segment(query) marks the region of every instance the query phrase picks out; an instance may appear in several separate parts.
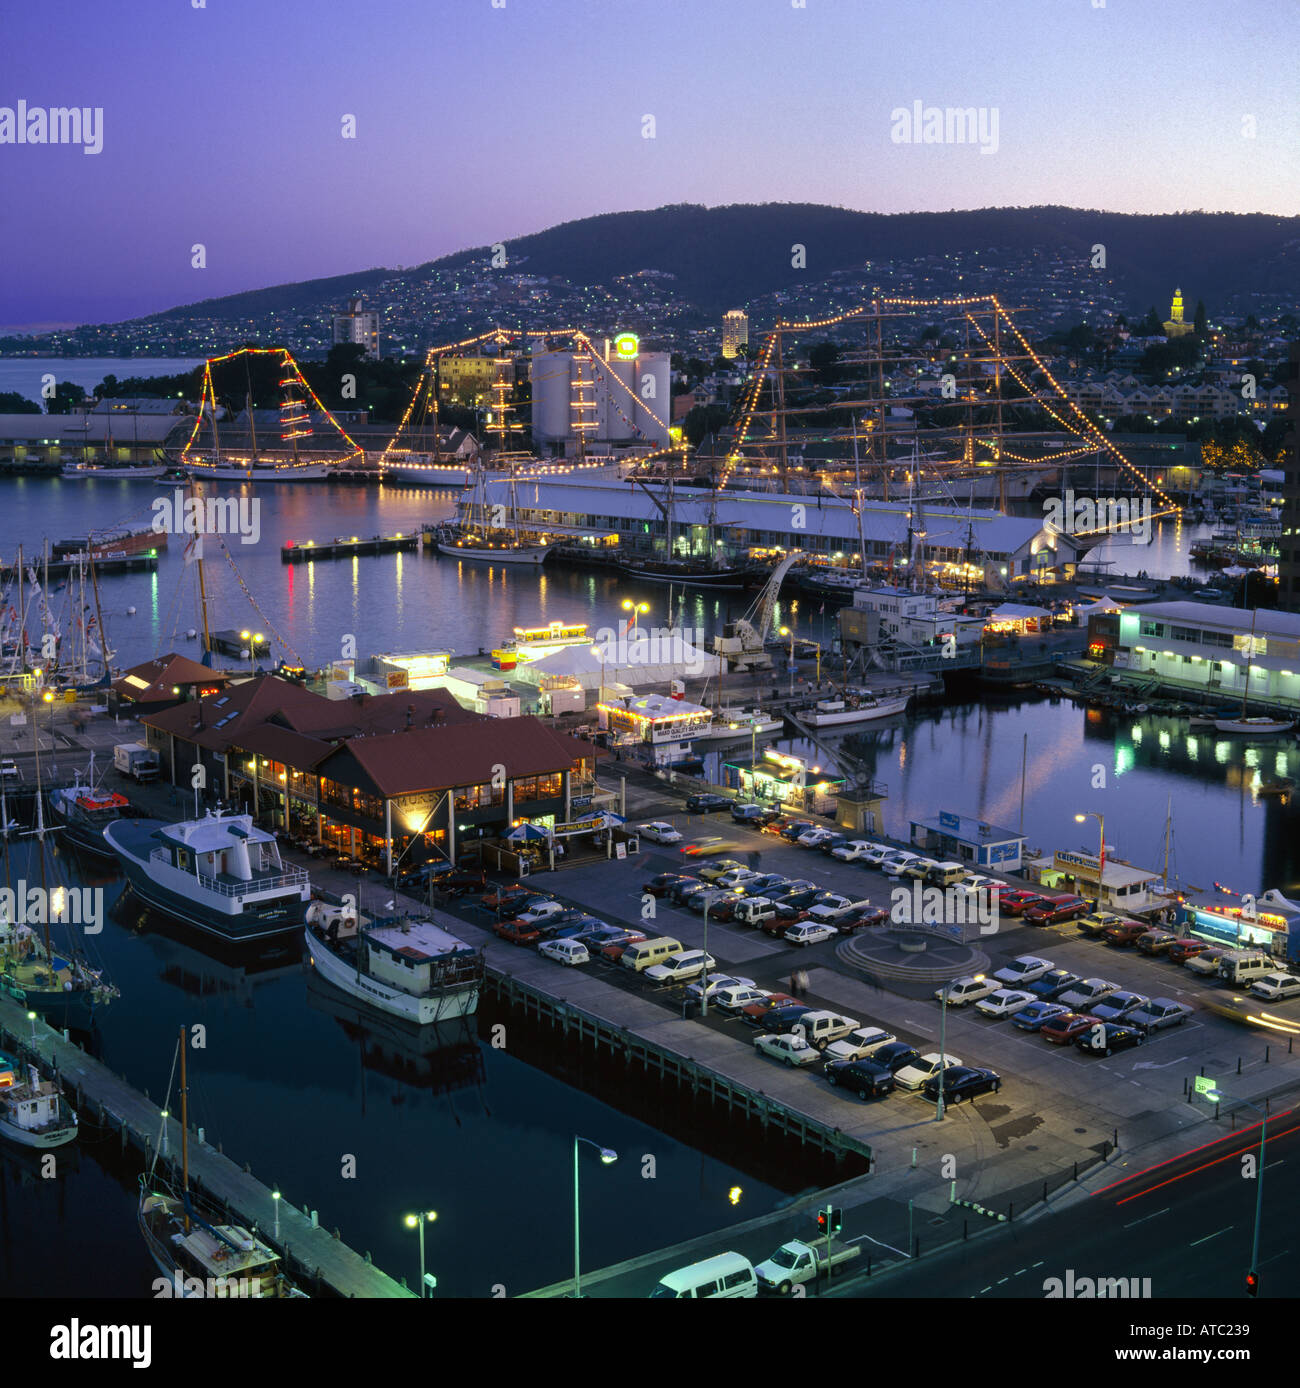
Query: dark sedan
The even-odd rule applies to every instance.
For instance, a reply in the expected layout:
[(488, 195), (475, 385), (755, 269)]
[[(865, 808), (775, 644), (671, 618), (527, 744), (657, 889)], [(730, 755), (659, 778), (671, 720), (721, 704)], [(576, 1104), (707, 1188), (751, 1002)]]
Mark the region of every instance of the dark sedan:
[(801, 1017), (814, 1009), (801, 1004), (771, 1008), (755, 1020), (760, 1030), (776, 1034), (791, 1032)]
[(694, 876), (682, 876), (679, 880), (671, 884), (667, 889), (666, 894), (670, 902), (681, 905), (689, 895), (709, 885), (699, 878)]
[(665, 872), (656, 875), (642, 885), (642, 890), (656, 897), (661, 897), (667, 894), (676, 883), (687, 879), (683, 873)]
[(1101, 1001), (1092, 1005), (1091, 1010), (1094, 1015), (1105, 1022), (1120, 1022), (1125, 1020), (1130, 1013), (1146, 1005), (1150, 999), (1135, 992), (1125, 990), (1111, 993)]
[(1000, 1076), (994, 1070), (965, 1066), (953, 1066), (927, 1080), (922, 1087), (922, 1095), (933, 1102), (937, 1102), (941, 1083), (945, 1104), (954, 1104), (988, 1093), (997, 1093), (1001, 1086)]
[(792, 821), (780, 830), (780, 836), (790, 842), (794, 842), (802, 834), (814, 828), (821, 827), (812, 821), (798, 819)]
[(871, 1059), (859, 1059), (850, 1061), (831, 1062), (826, 1065), (824, 1073), (828, 1084), (846, 1089), (857, 1094), (862, 1099), (885, 1097), (896, 1089), (894, 1070)]
[(1069, 1013), (1070, 1009), (1062, 1004), (1045, 1001), (1038, 1001), (1028, 1005), (1011, 1017), (1012, 1024), (1017, 1028), (1036, 1033), (1047, 1023), (1062, 1017)]
[(1026, 986), (1028, 991), (1044, 1001), (1053, 1001), (1062, 993), (1069, 990), (1073, 985), (1081, 981), (1081, 977), (1063, 969), (1054, 969)]
[(1115, 1051), (1131, 1048), (1143, 1044), (1145, 1033), (1137, 1028), (1114, 1023), (1098, 1022), (1074, 1038), (1074, 1045), (1083, 1052), (1108, 1057)]
[(877, 1065), (885, 1067), (895, 1074), (920, 1058), (920, 1053), (913, 1047), (903, 1042), (892, 1042), (872, 1052), (871, 1061)]

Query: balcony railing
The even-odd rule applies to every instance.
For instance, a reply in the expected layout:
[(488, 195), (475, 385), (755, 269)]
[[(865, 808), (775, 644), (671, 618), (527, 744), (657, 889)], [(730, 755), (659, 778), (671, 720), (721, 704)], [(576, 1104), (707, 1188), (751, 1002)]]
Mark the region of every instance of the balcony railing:
[[(245, 880), (226, 876), (220, 877), (196, 871), (196, 879), (205, 889), (224, 896), (235, 897), (255, 892), (302, 886), (308, 882), (308, 873), (302, 868), (288, 868), (275, 873), (262, 873)], [(151, 851), (151, 859), (169, 866), (173, 865), (170, 851), (161, 848)]]

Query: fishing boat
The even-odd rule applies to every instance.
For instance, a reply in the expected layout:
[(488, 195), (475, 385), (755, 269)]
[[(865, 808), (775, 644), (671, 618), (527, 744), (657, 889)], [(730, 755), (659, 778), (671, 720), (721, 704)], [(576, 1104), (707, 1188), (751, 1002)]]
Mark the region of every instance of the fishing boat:
[(87, 854), (108, 860), (115, 858), (115, 852), (108, 844), (104, 836), (107, 825), (122, 817), (130, 802), (127, 797), (119, 793), (94, 789), (90, 784), (82, 785), (79, 772), (72, 786), (57, 788), (49, 792), (49, 804), (55, 828), (61, 829), (61, 841)]
[(910, 695), (894, 697), (878, 698), (869, 690), (847, 690), (841, 698), (820, 700), (811, 706), (795, 710), (792, 716), (816, 728), (833, 727), (881, 719), (903, 712), (909, 703)]
[(179, 1191), (156, 1175), (156, 1160), (148, 1173), (141, 1175), (137, 1220), (148, 1253), (160, 1272), (176, 1287), (176, 1295), (190, 1299), (303, 1298), (307, 1295), (292, 1284), (281, 1269), (279, 1255), (247, 1228), (228, 1221), (216, 1206), (189, 1190), (187, 1049), (188, 1039), (182, 1027), (179, 1043), (181, 1118), (181, 1185)]
[(435, 531), (435, 546), (438, 553), (468, 561), (537, 566), (544, 562), (552, 547), (551, 543), (529, 543), (520, 537), (514, 475), (510, 476), (510, 506), (511, 528), (502, 525), (504, 506), (488, 507), (486, 500), (485, 475), (481, 465), (476, 470), (476, 480), (468, 502), (462, 501), (464, 516), (459, 522), (438, 527)]
[(260, 940), (302, 928), (310, 895), (310, 882), (304, 869), (284, 866), (275, 836), (255, 826), (251, 814), (226, 815), (214, 810), (205, 817), (169, 824), (156, 820), (115, 819), (105, 827), (104, 837), (119, 859), (135, 893), (148, 904), (178, 920), (230, 941)]
[(313, 966), (330, 983), (382, 1011), (422, 1026), (475, 1013), (484, 975), (484, 958), (481, 952), (429, 920), (396, 919), (372, 923), (324, 902), (314, 902), (308, 911), (305, 943)]
[(784, 717), (757, 709), (745, 709), (723, 708), (714, 711), (713, 722), (709, 728), (692, 739), (693, 743), (729, 741), (737, 741), (781, 732), (784, 727)]
[[(1227, 734), (1266, 736), (1276, 735), (1287, 731), (1295, 724), (1293, 719), (1278, 719), (1265, 716), (1247, 716), (1247, 708), (1252, 664), (1248, 658), (1245, 663), (1246, 673), (1240, 710), (1236, 717), (1216, 718), (1214, 724), (1217, 731)], [(1253, 611), (1249, 650), (1254, 651), (1255, 633), (1258, 613), (1257, 609)]]
[(0, 1053), (0, 1136), (30, 1148), (47, 1149), (64, 1145), (76, 1139), (78, 1128), (77, 1116), (54, 1081), (43, 1079), (35, 1065), (27, 1065), (27, 1081), (20, 1081), (21, 1066), (8, 1056)]
[[(87, 535), (56, 541), (52, 547), (52, 554), (55, 559), (87, 554), (97, 560), (147, 553), (167, 548), (167, 534), (148, 527), (135, 528), (124, 526), (91, 532)], [(152, 477), (161, 477), (162, 467), (150, 470)]]

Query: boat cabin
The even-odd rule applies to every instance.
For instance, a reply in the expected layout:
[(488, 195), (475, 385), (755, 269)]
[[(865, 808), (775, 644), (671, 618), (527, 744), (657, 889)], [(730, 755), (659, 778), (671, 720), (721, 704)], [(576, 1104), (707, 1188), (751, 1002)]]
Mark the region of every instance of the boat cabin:
[(194, 875), (205, 887), (225, 892), (244, 887), (251, 891), (294, 885), (293, 878), (306, 878), (300, 869), (285, 869), (275, 836), (255, 826), (250, 814), (228, 817), (211, 815), (203, 819), (165, 826), (155, 831), (153, 837), (163, 845), (150, 855), (187, 874)]

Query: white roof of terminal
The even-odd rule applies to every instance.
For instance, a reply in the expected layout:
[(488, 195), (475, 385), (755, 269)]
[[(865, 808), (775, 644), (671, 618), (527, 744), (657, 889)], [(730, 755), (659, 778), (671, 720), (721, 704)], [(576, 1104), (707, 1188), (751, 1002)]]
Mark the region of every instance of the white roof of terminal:
[(1249, 609), (1227, 608), (1220, 605), (1183, 601), (1144, 604), (1130, 611), (1144, 620), (1154, 618), (1228, 629), (1248, 634), (1254, 621), (1256, 635), (1300, 638), (1300, 615), (1265, 609), (1256, 612)]
[[(794, 532), (843, 540), (847, 546), (856, 547), (860, 527), (849, 502), (827, 495), (723, 490), (717, 494), (716, 527), (738, 527), (753, 531)], [(520, 510), (541, 510), (586, 516), (612, 516), (631, 521), (652, 521), (662, 518), (658, 505), (643, 489), (632, 485), (524, 478), (515, 482), (515, 497)], [(1014, 553), (1046, 530), (1037, 519), (1006, 516), (991, 510), (927, 506), (916, 509), (929, 546), (964, 548), (973, 523), (977, 546), (989, 552)], [(864, 501), (862, 530), (867, 540), (895, 541), (906, 537), (909, 522), (907, 502)], [(679, 487), (674, 491), (674, 525), (708, 525), (710, 506), (708, 494), (700, 489)], [(504, 478), (486, 483), (493, 500), (510, 505), (510, 482)], [(801, 525), (795, 523), (792, 507), (802, 505)]]

